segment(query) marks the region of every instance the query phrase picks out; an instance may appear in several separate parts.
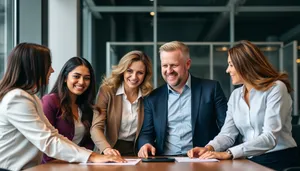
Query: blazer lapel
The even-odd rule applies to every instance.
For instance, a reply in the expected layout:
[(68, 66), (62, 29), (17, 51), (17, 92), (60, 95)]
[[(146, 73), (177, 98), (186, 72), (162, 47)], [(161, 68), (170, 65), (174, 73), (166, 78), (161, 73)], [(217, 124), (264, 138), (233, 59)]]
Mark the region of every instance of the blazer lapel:
[(198, 115), (199, 115), (200, 107), (201, 109), (200, 103), (202, 95), (202, 87), (198, 80), (192, 76), (191, 77), (191, 86), (192, 88), (191, 93), (192, 105), (191, 110), (192, 128), (193, 135), (194, 133), (195, 127)]
[[(121, 123), (122, 117), (122, 105), (123, 107), (122, 98), (124, 96), (120, 95), (116, 95), (116, 104), (117, 104), (115, 108), (115, 115), (114, 113), (115, 117), (116, 128), (117, 136), (120, 130)], [(116, 138), (117, 140), (117, 137)]]
[(165, 141), (165, 137), (167, 129), (167, 125), (168, 109), (168, 88), (166, 83), (165, 88), (163, 88), (161, 94), (162, 92), (161, 99), (157, 99), (158, 109), (158, 115), (160, 119), (160, 120), (161, 130), (160, 128), (161, 137), (163, 137), (163, 142)]
[(143, 98), (140, 98), (138, 102), (139, 104), (138, 120), (137, 125), (137, 130), (135, 140), (136, 140), (139, 134), (143, 123), (144, 117), (144, 111)]

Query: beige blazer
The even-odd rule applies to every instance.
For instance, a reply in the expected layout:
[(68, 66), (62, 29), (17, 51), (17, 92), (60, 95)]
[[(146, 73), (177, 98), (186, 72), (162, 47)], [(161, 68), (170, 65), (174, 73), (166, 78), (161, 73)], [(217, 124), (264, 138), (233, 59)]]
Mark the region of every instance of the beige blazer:
[[(121, 123), (122, 115), (122, 96), (120, 95), (117, 96), (116, 93), (117, 89), (113, 89), (107, 86), (100, 86), (98, 93), (98, 97), (96, 105), (100, 108), (100, 114), (94, 114), (97, 116), (94, 116), (91, 128), (91, 136), (96, 146), (100, 151), (101, 154), (104, 149), (109, 147), (113, 148), (117, 141)], [(138, 119), (136, 136), (134, 142), (134, 151), (136, 154), (135, 146), (137, 138), (140, 132), (144, 117), (144, 111), (143, 98), (140, 98), (138, 102), (139, 106)]]

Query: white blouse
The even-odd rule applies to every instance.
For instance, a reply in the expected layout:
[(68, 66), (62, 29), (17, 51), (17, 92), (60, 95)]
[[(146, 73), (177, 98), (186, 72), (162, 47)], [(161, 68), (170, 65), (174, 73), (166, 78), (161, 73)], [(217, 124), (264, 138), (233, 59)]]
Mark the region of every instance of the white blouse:
[[(234, 158), (249, 157), (259, 155), (267, 152), (271, 152), (285, 149), (293, 147), (296, 147), (296, 143), (292, 137), (291, 130), (292, 126), (291, 123), (292, 101), (291, 97), (284, 83), (280, 81), (276, 81), (274, 85), (267, 91), (258, 91), (253, 88), (249, 93), (249, 107), (244, 99), (244, 86), (238, 88), (232, 92), (228, 104), (227, 114), (224, 125), (222, 128), (220, 133), (211, 141), (207, 144), (213, 146), (216, 151), (224, 151), (229, 148), (232, 153)], [(242, 135), (243, 143), (232, 147), (238, 134)]]
[(119, 137), (117, 138), (123, 140), (128, 141), (134, 141), (136, 135), (138, 118), (138, 101), (142, 96), (141, 90), (139, 90), (138, 96), (136, 100), (132, 103), (127, 99), (124, 88), (124, 84), (122, 83), (120, 87), (118, 89), (116, 93), (116, 95), (121, 95), (123, 96), (122, 105), (122, 115), (121, 124), (119, 132)]
[(81, 112), (80, 108), (78, 108), (78, 120), (75, 120), (74, 118), (74, 136), (72, 140), (72, 142), (73, 142), (78, 145), (80, 143), (84, 136), (85, 130), (85, 128), (81, 120), (82, 116), (82, 110)]

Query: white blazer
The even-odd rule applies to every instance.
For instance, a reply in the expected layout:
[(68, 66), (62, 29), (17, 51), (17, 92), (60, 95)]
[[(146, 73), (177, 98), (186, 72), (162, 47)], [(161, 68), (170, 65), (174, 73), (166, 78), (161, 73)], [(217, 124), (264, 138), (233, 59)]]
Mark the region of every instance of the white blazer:
[(79, 147), (66, 138), (59, 134), (57, 130), (52, 126), (44, 115), (40, 99), (35, 95), (30, 94), (22, 89), (13, 89), (5, 95), (0, 103), (0, 168), (5, 168), (11, 170), (20, 170), (35, 166), (41, 163), (43, 153), (44, 153), (51, 157), (71, 162), (87, 162), (88, 159), (92, 151)]

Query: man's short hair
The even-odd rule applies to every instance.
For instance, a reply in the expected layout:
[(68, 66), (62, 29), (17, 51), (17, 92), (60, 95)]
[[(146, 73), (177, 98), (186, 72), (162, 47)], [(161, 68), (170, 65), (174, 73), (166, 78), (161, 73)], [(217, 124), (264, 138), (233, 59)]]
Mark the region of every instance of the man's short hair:
[(190, 58), (189, 51), (189, 50), (188, 46), (183, 43), (179, 41), (172, 41), (167, 43), (166, 43), (162, 45), (159, 49), (159, 51), (160, 53), (164, 51), (169, 52), (177, 50), (180, 50), (182, 53), (184, 57), (189, 58)]

